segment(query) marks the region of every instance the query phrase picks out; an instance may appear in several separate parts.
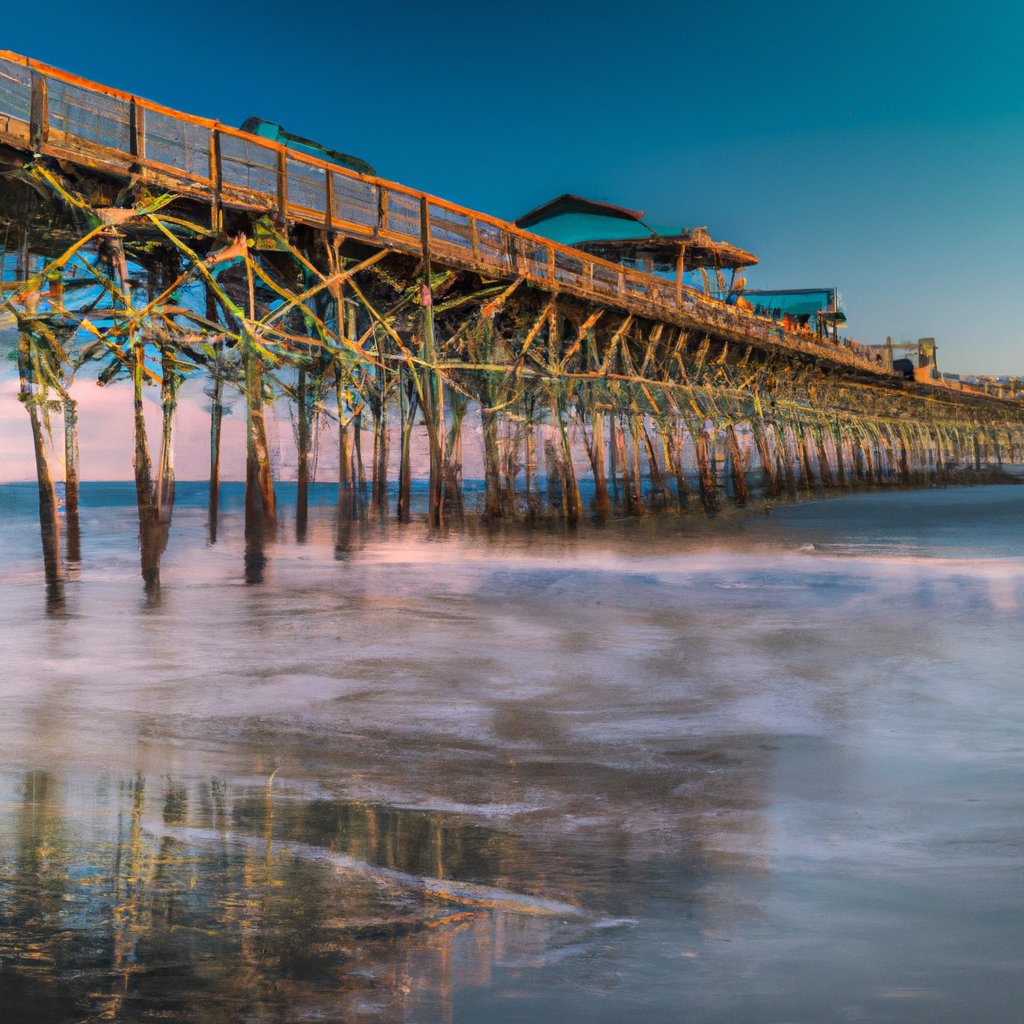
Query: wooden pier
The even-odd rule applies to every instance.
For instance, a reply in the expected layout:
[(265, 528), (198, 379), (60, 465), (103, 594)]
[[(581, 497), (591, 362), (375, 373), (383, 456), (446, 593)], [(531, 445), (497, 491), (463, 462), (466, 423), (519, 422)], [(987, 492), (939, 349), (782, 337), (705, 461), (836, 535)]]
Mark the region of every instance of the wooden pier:
[[(585, 514), (575, 464), (588, 464), (596, 517), (698, 507), (712, 514), (726, 500), (745, 503), (753, 486), (769, 497), (821, 489), (934, 482), (957, 470), (1018, 461), (1024, 436), (1024, 404), (1012, 390), (998, 395), (895, 374), (859, 349), (781, 325), (686, 286), (680, 268), (674, 279), (613, 263), (396, 183), (364, 175), (216, 122), (183, 114), (10, 53), (0, 52), (0, 217), (5, 231), (0, 312), (16, 319), (21, 392), (35, 441), (44, 549), (59, 590), (58, 507), (44, 424), (59, 411), (65, 432), (66, 527), (70, 552), (77, 533), (77, 412), (68, 386), (86, 364), (93, 364), (101, 383), (128, 378), (135, 389), (135, 471), (146, 582), (155, 590), (174, 497), (173, 433), (178, 387), (187, 376), (207, 375), (211, 394), (211, 518), (216, 524), (221, 422), (226, 390), (245, 394), (247, 432), (247, 521), (253, 536), (272, 530), (277, 511), (265, 422), (265, 404), (284, 394), (298, 409), (298, 520), (304, 530), (313, 422), (333, 419), (340, 439), (339, 495), (355, 512), (364, 479), (371, 514), (388, 515), (389, 421), (398, 421), (397, 519), (410, 520), (411, 432), (425, 430), (430, 454), (429, 522), (435, 528), (466, 513), (461, 486), (461, 429), (470, 408), (481, 417), (485, 467), (484, 518), (553, 513), (573, 522)], [(160, 453), (151, 456), (141, 410), (145, 387), (159, 388), (164, 412)], [(368, 469), (360, 438), (368, 424), (374, 440)]]

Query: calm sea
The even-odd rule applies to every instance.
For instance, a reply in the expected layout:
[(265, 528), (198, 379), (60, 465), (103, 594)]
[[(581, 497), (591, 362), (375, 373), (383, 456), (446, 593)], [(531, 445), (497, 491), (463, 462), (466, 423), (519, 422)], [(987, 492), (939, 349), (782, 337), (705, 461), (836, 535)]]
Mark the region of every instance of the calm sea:
[(1024, 488), (1008, 486), (859, 495), (754, 513), (564, 528), (555, 524), (427, 537), (423, 525), (338, 524), (329, 491), (318, 493), (302, 545), (288, 506), (255, 575), (246, 557), (239, 490), (227, 487), (216, 542), (211, 545), (202, 486), (181, 484), (157, 593), (143, 591), (132, 484), (84, 485), (80, 563), (68, 566), (63, 607), (47, 607), (32, 486), (0, 485), (0, 1021), (13, 1022), (510, 1022), (1005, 1022), (1021, 1019), (1024, 967)]

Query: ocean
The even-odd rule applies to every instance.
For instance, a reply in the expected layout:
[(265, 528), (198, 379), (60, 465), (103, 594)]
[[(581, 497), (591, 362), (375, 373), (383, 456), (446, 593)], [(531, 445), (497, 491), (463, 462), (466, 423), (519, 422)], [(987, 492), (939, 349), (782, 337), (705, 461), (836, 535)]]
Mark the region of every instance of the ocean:
[(240, 486), (226, 485), (214, 544), (202, 484), (181, 484), (157, 589), (143, 589), (133, 484), (83, 484), (80, 561), (66, 567), (63, 602), (47, 604), (33, 485), (0, 485), (0, 1020), (30, 1024), (89, 1021), (602, 1022), (1006, 1022), (1020, 1016), (1024, 952), (1024, 487), (998, 486), (866, 493), (705, 518), (695, 513), (567, 528), (558, 520), (493, 528), (475, 522), (433, 538), (422, 523), (338, 522), (331, 488), (315, 488), (305, 542), (299, 543), (286, 487), (279, 524), (254, 573), (246, 550)]

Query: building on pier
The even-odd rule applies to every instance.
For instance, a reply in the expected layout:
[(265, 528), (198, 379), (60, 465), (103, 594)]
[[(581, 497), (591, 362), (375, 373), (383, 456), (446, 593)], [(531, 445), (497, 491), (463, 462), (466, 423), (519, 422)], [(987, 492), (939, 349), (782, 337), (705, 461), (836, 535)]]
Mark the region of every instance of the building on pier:
[[(651, 273), (676, 275), (681, 281), (684, 275), (699, 275), (685, 282), (699, 286), (707, 294), (727, 289), (723, 270), (736, 271), (759, 262), (754, 255), (726, 242), (713, 242), (705, 227), (686, 228), (653, 223), (647, 220), (645, 213), (564, 193), (555, 199), (525, 214), (514, 222), (516, 226), (547, 239), (578, 249), (594, 256)], [(709, 279), (709, 271), (717, 277), (713, 286)]]
[(809, 288), (785, 290), (738, 290), (730, 294), (727, 300), (744, 300), (750, 303), (756, 315), (767, 317), (794, 329), (803, 329), (811, 331), (821, 337), (831, 334), (834, 340), (838, 341), (838, 325), (847, 323), (841, 295), (836, 288)]

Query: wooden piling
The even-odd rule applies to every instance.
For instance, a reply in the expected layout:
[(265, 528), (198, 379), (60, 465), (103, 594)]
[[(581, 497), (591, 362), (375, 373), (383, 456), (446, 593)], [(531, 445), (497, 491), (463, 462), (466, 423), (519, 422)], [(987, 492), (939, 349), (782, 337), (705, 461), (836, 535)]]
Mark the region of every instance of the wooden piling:
[(616, 509), (620, 503), (619, 487), (618, 483), (619, 447), (616, 435), (616, 415), (614, 411), (608, 416), (609, 448), (609, 482), (612, 496)]
[[(56, 612), (63, 608), (64, 596), (64, 581), (60, 558), (60, 528), (57, 497), (47, 458), (43, 424), (40, 414), (40, 404), (44, 395), (44, 384), (36, 370), (38, 361), (29, 327), (19, 323), (17, 356), (21, 388), (19, 396), (29, 415), (37, 479), (38, 508), (48, 610)], [(17, 274), (20, 280), (27, 277), (28, 259), (27, 241), (22, 243)], [(26, 296), (26, 308), (29, 313), (34, 313), (36, 295)]]
[(748, 491), (745, 472), (745, 464), (734, 425), (730, 423), (726, 428), (726, 434), (731, 464), (731, 474), (736, 505), (742, 506), (746, 504), (748, 499)]
[(397, 510), (397, 518), (400, 523), (409, 523), (411, 519), (411, 483), (412, 477), (411, 454), (411, 443), (412, 431), (418, 406), (417, 392), (411, 379), (406, 379), (403, 375), (400, 379), (398, 388), (400, 415), (400, 455)]
[(450, 392), (448, 405), (451, 410), (451, 420), (446, 439), (443, 474), (443, 515), (446, 522), (462, 522), (465, 513), (463, 487), (462, 464), (462, 426), (468, 403), (466, 395), (454, 389)]
[[(481, 408), (481, 414), (484, 450), (485, 497), (484, 514), (485, 520), (497, 520), (504, 514), (501, 491), (500, 458), (500, 450), (498, 432), (499, 425), (497, 412), (489, 408)], [(527, 486), (529, 490), (529, 471)]]
[(145, 591), (151, 603), (158, 602), (160, 594), (160, 559), (163, 548), (160, 508), (152, 476), (152, 464), (146, 431), (143, 400), (144, 366), (144, 345), (137, 341), (132, 348), (132, 365), (134, 424), (134, 450), (133, 465), (135, 478), (139, 527), (141, 567)]
[(68, 395), (63, 400), (64, 439), (65, 445), (65, 518), (67, 554), (68, 562), (75, 563), (81, 560), (79, 505), (79, 451), (77, 402)]
[(821, 485), (824, 490), (831, 490), (834, 486), (834, 478), (831, 467), (830, 459), (825, 439), (818, 423), (812, 422), (808, 426), (814, 442)]
[(720, 508), (715, 477), (711, 467), (714, 456), (712, 437), (704, 424), (698, 426), (691, 427), (691, 435), (695, 445), (699, 485), (699, 495), (706, 514), (711, 515), (715, 514)]
[(664, 474), (658, 460), (657, 454), (648, 430), (644, 417), (638, 417), (637, 421), (642, 437), (648, 464), (651, 483), (651, 508), (665, 510), (670, 506), (668, 489), (666, 485)]
[(838, 420), (831, 420), (825, 415), (822, 424), (822, 430), (826, 443), (830, 440), (835, 454), (835, 485), (839, 488), (846, 488), (850, 486), (850, 482), (846, 464), (846, 442)]
[(676, 484), (676, 494), (677, 504), (680, 511), (685, 511), (688, 506), (690, 494), (683, 468), (682, 458), (684, 442), (682, 425), (674, 423), (663, 424), (663, 435)]
[(263, 360), (251, 343), (246, 346), (245, 361), (245, 385), (247, 432), (247, 509), (260, 518), (269, 530), (276, 522), (276, 498), (272, 480), (264, 405), (263, 386)]
[(582, 508), (580, 491), (574, 465), (570, 427), (562, 400), (556, 403), (561, 451), (560, 459), (564, 484), (563, 489), (563, 510), (567, 523), (574, 524), (579, 521)]
[(762, 416), (756, 415), (751, 418), (750, 423), (755, 446), (758, 451), (766, 497), (771, 498), (777, 498), (782, 492), (782, 482), (774, 471), (772, 454), (767, 434), (767, 428)]
[(630, 486), (628, 507), (632, 514), (642, 519), (644, 511), (642, 474), (640, 456), (640, 444), (638, 419), (635, 415), (628, 418), (628, 429), (630, 442), (627, 454), (627, 460), (632, 463), (628, 478)]
[(310, 447), (310, 422), (308, 406), (306, 363), (300, 362), (297, 373), (296, 392), (297, 438), (296, 538), (298, 543), (304, 543), (306, 539), (308, 520), (309, 465)]
[(211, 397), (210, 434), (210, 467), (208, 509), (208, 527), (210, 543), (216, 543), (219, 512), (220, 463), (223, 411), (223, 375), (215, 369)]
[(794, 430), (797, 438), (802, 470), (801, 482), (807, 491), (812, 494), (816, 491), (816, 479), (813, 467), (805, 429), (803, 424), (798, 418), (794, 423)]
[(175, 479), (173, 453), (173, 426), (177, 403), (179, 378), (175, 363), (174, 355), (170, 345), (164, 343), (161, 347), (161, 377), (162, 423), (160, 456), (156, 488), (156, 498), (159, 517), (161, 522), (169, 523), (172, 515), (175, 492)]

